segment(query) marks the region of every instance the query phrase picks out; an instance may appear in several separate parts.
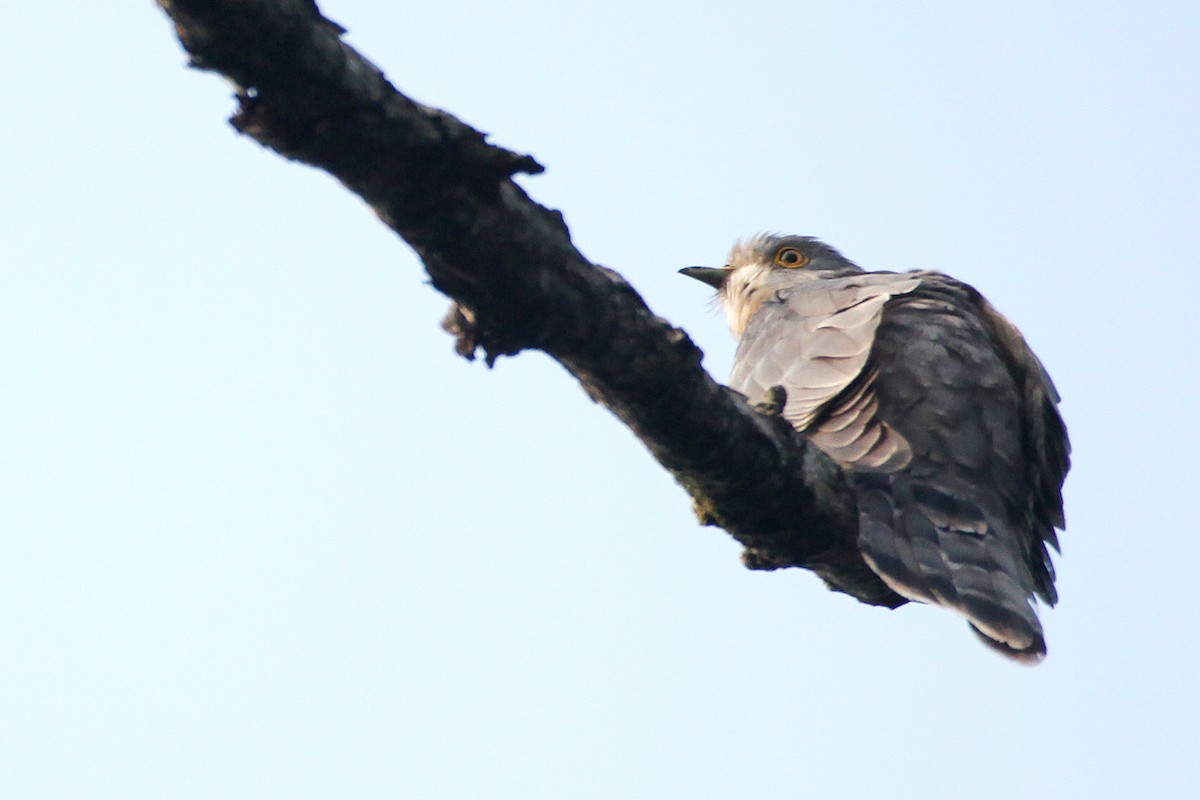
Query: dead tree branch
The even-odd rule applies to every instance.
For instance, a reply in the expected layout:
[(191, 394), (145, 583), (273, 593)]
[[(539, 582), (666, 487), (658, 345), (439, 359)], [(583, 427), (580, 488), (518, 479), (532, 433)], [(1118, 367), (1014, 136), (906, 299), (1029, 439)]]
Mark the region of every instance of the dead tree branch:
[(591, 396), (622, 420), (693, 497), (702, 521), (724, 528), (746, 547), (745, 563), (752, 568), (803, 567), (818, 572), (831, 586), (869, 603), (892, 606), (903, 602), (870, 571), (857, 551), (855, 503), (837, 467), (775, 414), (753, 411), (742, 397), (715, 383), (700, 366), (701, 354), (685, 333), (653, 314), (629, 284), (614, 271), (589, 263), (574, 247), (560, 214), (534, 203), (510, 177), (543, 170), (533, 158), (488, 144), (483, 134), (442, 111), (421, 105), (400, 94), (374, 65), (340, 40), (341, 27), (323, 18), (312, 0), (157, 0), (173, 21), (193, 66), (225, 75), (236, 88), (237, 110), (231, 120), (236, 129), (283, 156), (325, 170), (366, 201), (420, 256), (435, 287), (455, 301), (445, 325), (457, 338), (457, 352), (469, 358), (482, 349), (488, 362), (529, 349), (540, 349), (567, 367)]

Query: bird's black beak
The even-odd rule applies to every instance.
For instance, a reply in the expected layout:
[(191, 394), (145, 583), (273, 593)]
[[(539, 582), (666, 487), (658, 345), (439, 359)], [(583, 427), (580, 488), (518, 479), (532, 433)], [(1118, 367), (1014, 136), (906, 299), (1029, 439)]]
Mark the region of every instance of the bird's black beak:
[(731, 271), (726, 268), (717, 268), (697, 266), (693, 266), (680, 269), (679, 273), (700, 281), (718, 290), (723, 286)]

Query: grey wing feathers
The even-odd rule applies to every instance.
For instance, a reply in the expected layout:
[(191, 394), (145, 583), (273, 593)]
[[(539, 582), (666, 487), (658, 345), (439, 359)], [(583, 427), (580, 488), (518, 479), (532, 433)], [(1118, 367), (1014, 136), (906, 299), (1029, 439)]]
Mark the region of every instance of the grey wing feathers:
[[(783, 386), (788, 394), (783, 416), (798, 429), (808, 431), (819, 447), (842, 464), (887, 469), (900, 468), (909, 456), (905, 442), (877, 416), (870, 375), (862, 379), (885, 303), (894, 295), (914, 290), (920, 281), (910, 275), (866, 274), (819, 281), (781, 291), (775, 301), (764, 304), (743, 334), (729, 385), (757, 402), (771, 386)], [(827, 422), (818, 429), (809, 430), (818, 414), (824, 414)], [(857, 381), (857, 390), (848, 396), (841, 396)], [(829, 404), (838, 397), (837, 407), (830, 413)]]
[(1069, 451), (1052, 384), (1015, 327), (990, 307), (972, 288), (937, 273), (870, 273), (797, 285), (765, 304), (747, 328), (737, 355), (731, 386), (757, 400), (771, 386), (782, 385), (789, 393), (784, 415), (847, 470), (859, 500), (859, 543), (865, 559), (892, 589), (908, 598), (953, 608), (966, 616), (987, 643), (1017, 660), (1038, 661), (1046, 650), (1041, 628), (1030, 601), (1034, 594), (1054, 603), (1053, 572), (1046, 545), (1056, 545), (1054, 527), (1062, 525), (1060, 489)]
[[(1065, 426), (1056, 408), (1060, 398), (1053, 383), (1041, 362), (1028, 346), (1018, 329), (983, 298), (978, 297), (982, 312), (1002, 345), (1000, 350), (1017, 382), (1021, 394), (1022, 418), (1028, 420), (1030, 427), (1025, 441), (1029, 481), (1033, 489), (1033, 508), (1032, 521), (1037, 527), (1038, 538), (1057, 549), (1058, 545), (1055, 529), (1065, 528), (1062, 493), (1062, 486), (1070, 465), (1070, 445)], [(1053, 583), (1053, 569), (1047, 558), (1040, 595), (1052, 605), (1056, 599)]]
[(871, 362), (879, 371), (879, 415), (906, 436), (914, 455), (907, 469), (888, 475), (853, 475), (860, 501), (860, 547), (869, 562), (893, 589), (909, 597), (953, 608), (964, 614), (986, 642), (1017, 660), (1037, 661), (1046, 653), (1042, 629), (1031, 603), (1034, 594), (1054, 603), (1053, 572), (1046, 544), (1054, 544), (1054, 526), (1062, 523), (1060, 486), (1066, 467), (1066, 435), (1054, 405), (1054, 389), (1018, 332), (969, 287), (942, 275), (930, 274), (917, 290), (889, 304), (878, 329)]

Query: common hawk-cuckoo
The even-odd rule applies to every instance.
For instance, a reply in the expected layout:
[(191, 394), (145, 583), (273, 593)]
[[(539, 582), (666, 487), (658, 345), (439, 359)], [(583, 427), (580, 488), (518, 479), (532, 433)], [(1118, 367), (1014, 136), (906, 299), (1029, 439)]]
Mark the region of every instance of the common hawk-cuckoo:
[(960, 611), (987, 645), (1018, 661), (1037, 663), (1046, 653), (1044, 637), (1032, 600), (1035, 596), (1051, 606), (1057, 601), (1048, 546), (1059, 549), (1055, 529), (1064, 527), (1061, 489), (1069, 464), (1069, 445), (1054, 385), (1018, 330), (972, 287), (936, 271), (866, 272), (817, 238), (763, 234), (735, 245), (724, 268), (691, 267), (681, 272), (716, 287), (734, 333), (740, 340), (729, 385), (757, 403), (776, 385), (787, 391), (782, 415), (845, 470), (858, 503), (858, 544), (865, 562), (893, 590), (904, 598)]

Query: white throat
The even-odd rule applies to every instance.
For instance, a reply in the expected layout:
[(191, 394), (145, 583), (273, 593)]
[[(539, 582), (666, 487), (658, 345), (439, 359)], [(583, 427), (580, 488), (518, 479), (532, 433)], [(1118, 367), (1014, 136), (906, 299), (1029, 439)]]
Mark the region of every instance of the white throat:
[(741, 337), (750, 321), (765, 301), (772, 297), (775, 289), (771, 278), (774, 271), (770, 266), (759, 264), (750, 264), (732, 269), (723, 287), (720, 296), (731, 329), (735, 337)]

